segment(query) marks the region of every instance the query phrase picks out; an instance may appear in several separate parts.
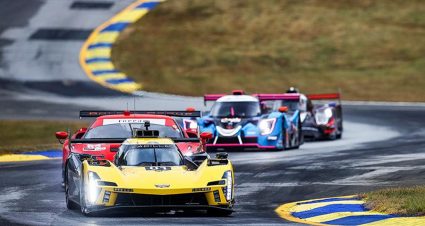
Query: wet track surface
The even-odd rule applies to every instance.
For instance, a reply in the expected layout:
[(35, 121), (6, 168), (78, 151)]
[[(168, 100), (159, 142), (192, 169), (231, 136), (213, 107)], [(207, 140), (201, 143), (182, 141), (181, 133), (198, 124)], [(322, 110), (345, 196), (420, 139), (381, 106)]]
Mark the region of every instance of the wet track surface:
[[(176, 224), (293, 224), (280, 219), (273, 210), (283, 203), (307, 199), (356, 194), (387, 186), (424, 184), (425, 178), (425, 122), (423, 118), (425, 107), (415, 106), (378, 106), (344, 105), (345, 133), (342, 140), (306, 143), (300, 149), (280, 152), (268, 152), (230, 153), (230, 159), (234, 162), (236, 177), (236, 211), (231, 217), (219, 218), (207, 217), (204, 213), (176, 214), (107, 213), (102, 217), (85, 218), (77, 211), (66, 210), (64, 193), (60, 185), (61, 160), (52, 160), (21, 163), (0, 163), (0, 225), (82, 225), (95, 224), (108, 225), (161, 224), (165, 225)], [(83, 41), (82, 36), (131, 2), (126, 0), (114, 1), (114, 5), (95, 4), (94, 9), (83, 8), (68, 0), (0, 0), (0, 119), (77, 119), (78, 111), (84, 109), (113, 109), (121, 110), (133, 104), (133, 97), (120, 95), (90, 82), (78, 65), (78, 53)], [(202, 109), (202, 98), (191, 98), (148, 93), (136, 98), (136, 109), (182, 110), (189, 106)], [(69, 38), (55, 38), (59, 29), (66, 29)], [(45, 33), (47, 29), (57, 31)], [(50, 19), (61, 16), (60, 20)]]
[(274, 212), (275, 207), (287, 202), (324, 197), (356, 194), (387, 186), (422, 184), (425, 180), (425, 157), (423, 153), (425, 149), (424, 121), (422, 117), (425, 112), (425, 108), (419, 107), (345, 106), (346, 131), (342, 140), (305, 143), (299, 150), (291, 150), (280, 152), (268, 152), (230, 153), (230, 159), (234, 162), (236, 177), (236, 212), (230, 217), (217, 218), (209, 217), (202, 213), (178, 214), (171, 213), (151, 214), (111, 212), (99, 217), (83, 218), (78, 211), (66, 210), (63, 190), (60, 186), (60, 160), (53, 160), (24, 163), (4, 163), (0, 165), (0, 195), (0, 216), (3, 223), (69, 225), (82, 224), (136, 224), (140, 223), (161, 224), (292, 224), (279, 218)]

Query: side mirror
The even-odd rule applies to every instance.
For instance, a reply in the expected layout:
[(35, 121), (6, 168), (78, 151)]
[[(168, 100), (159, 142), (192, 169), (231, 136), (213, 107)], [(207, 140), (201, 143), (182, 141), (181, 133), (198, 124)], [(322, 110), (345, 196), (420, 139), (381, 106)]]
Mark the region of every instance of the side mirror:
[(282, 113), (284, 113), (288, 111), (288, 107), (284, 106), (282, 106), (278, 108), (278, 111)]
[(216, 158), (219, 159), (227, 159), (228, 157), (228, 153), (224, 152), (220, 152), (216, 153)]
[(55, 135), (57, 139), (58, 139), (61, 144), (63, 144), (63, 140), (67, 139), (68, 137), (68, 133), (63, 131), (58, 131), (60, 132), (56, 132)]

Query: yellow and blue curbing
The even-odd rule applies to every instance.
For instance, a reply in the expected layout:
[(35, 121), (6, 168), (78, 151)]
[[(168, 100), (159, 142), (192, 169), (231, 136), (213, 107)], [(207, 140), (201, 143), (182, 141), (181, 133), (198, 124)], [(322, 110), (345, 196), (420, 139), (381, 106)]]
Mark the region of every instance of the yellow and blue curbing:
[(111, 51), (113, 43), (116, 41), (119, 35), (126, 27), (135, 22), (155, 7), (159, 3), (164, 0), (137, 0), (122, 11), (95, 29), (91, 34), (84, 44), (80, 52), (80, 65), (89, 78), (94, 81), (105, 87), (127, 93), (132, 93), (142, 88), (141, 84), (137, 83), (126, 75), (115, 68), (111, 60)]
[(12, 154), (0, 155), (0, 162), (14, 162), (33, 161), (41, 160), (56, 159), (61, 159), (62, 157), (62, 151), (58, 150), (45, 150), (47, 151), (27, 152), (26, 152), (18, 154)]
[(425, 217), (402, 217), (395, 215), (385, 214), (372, 211), (365, 208), (364, 201), (357, 196), (345, 196), (341, 197), (337, 197), (311, 200), (289, 203), (280, 206), (275, 210), (278, 215), (284, 219), (295, 222), (312, 225), (361, 225), (368, 226), (391, 225), (399, 225), (410, 226), (425, 225)]

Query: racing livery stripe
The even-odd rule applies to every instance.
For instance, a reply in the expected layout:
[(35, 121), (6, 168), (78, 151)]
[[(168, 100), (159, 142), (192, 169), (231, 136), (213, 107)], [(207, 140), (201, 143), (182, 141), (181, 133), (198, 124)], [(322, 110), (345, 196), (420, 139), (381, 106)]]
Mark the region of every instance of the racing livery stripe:
[(138, 20), (163, 0), (136, 0), (136, 1), (94, 30), (84, 44), (80, 52), (80, 64), (84, 71), (90, 79), (105, 87), (123, 92), (131, 93), (140, 89), (142, 85), (129, 78), (126, 74), (117, 70), (111, 61), (111, 49), (113, 44), (116, 40), (121, 32), (132, 23)]
[(381, 225), (396, 225), (401, 224), (407, 226), (420, 225), (425, 224), (425, 217), (404, 217), (393, 215), (376, 212), (366, 209), (364, 205), (364, 200), (362, 200), (357, 196), (345, 196), (343, 197), (337, 197), (311, 200), (288, 203), (280, 206), (274, 211), (282, 218), (291, 221), (305, 224), (316, 225), (366, 225), (370, 226)]

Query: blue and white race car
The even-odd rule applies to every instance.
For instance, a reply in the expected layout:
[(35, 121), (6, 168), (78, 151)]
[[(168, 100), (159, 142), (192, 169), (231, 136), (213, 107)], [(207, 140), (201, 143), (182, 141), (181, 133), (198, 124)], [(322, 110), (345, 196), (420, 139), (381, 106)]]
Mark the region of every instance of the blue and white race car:
[(248, 150), (281, 150), (294, 148), (298, 148), (303, 142), (302, 129), (299, 112), (287, 113), (288, 108), (283, 106), (274, 111), (267, 107), (266, 102), (271, 101), (282, 100), (288, 98), (299, 98), (291, 94), (261, 94), (245, 95), (242, 90), (233, 91), (232, 95), (218, 94), (210, 94), (204, 96), (204, 102), (215, 101), (209, 113), (198, 120), (198, 124), (200, 132), (210, 132), (213, 136), (206, 145), (207, 150)]

